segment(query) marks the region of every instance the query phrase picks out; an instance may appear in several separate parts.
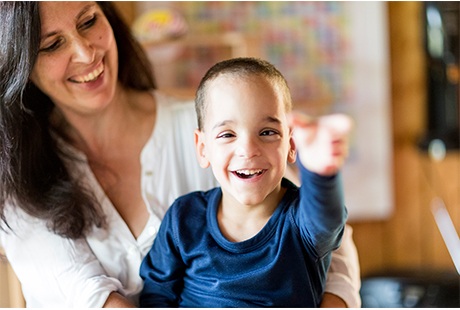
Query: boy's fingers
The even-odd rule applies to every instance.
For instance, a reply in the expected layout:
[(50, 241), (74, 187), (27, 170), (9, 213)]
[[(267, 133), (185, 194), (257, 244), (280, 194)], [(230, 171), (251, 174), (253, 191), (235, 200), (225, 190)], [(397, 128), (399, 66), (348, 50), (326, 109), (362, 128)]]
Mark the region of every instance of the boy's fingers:
[(328, 115), (320, 117), (318, 120), (320, 126), (324, 126), (334, 131), (338, 134), (347, 134), (351, 131), (353, 124), (352, 119), (348, 116), (344, 114), (331, 114), (333, 115)]
[(294, 111), (288, 115), (288, 120), (291, 126), (300, 127), (306, 127), (310, 126), (317, 125), (317, 119), (308, 115), (308, 114), (303, 113)]
[(315, 128), (316, 126), (327, 127), (332, 129), (339, 133), (345, 134), (349, 133), (351, 129), (353, 124), (352, 119), (348, 115), (342, 114), (335, 114), (327, 115), (316, 118), (304, 113), (293, 111), (288, 116), (288, 120), (291, 126), (296, 127), (311, 127)]
[(310, 143), (314, 140), (317, 133), (318, 123), (316, 119), (306, 114), (297, 112), (293, 112), (288, 115), (288, 120), (290, 127), (294, 129), (293, 133), (295, 138), (298, 142), (302, 141), (302, 143)]
[[(333, 143), (338, 142), (343, 142), (343, 139), (347, 139), (353, 125), (352, 119), (348, 116), (344, 114), (333, 114), (315, 118), (303, 113), (297, 112), (293, 112), (289, 114), (288, 119), (290, 125), (294, 130), (294, 135), (307, 143), (311, 143), (319, 132), (327, 133)], [(296, 128), (301, 130), (295, 130)]]
[(293, 129), (293, 136), (299, 151), (300, 159), (304, 166), (314, 172), (324, 175), (331, 175), (336, 173), (342, 167), (345, 160), (348, 155), (348, 144), (349, 134), (352, 128), (353, 123), (350, 117), (344, 114), (338, 114), (328, 115), (316, 118), (298, 112), (294, 112), (289, 115), (289, 121), (290, 125)]

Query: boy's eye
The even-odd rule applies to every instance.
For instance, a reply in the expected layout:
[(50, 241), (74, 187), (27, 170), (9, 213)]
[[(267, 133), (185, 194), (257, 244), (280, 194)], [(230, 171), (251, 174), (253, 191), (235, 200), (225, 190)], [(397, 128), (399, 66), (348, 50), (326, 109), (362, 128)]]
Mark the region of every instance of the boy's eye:
[(219, 139), (220, 138), (229, 138), (234, 137), (234, 134), (227, 132), (225, 132), (220, 134), (216, 137)]
[(278, 132), (274, 130), (266, 130), (262, 131), (260, 135), (263, 136), (270, 136), (278, 134)]

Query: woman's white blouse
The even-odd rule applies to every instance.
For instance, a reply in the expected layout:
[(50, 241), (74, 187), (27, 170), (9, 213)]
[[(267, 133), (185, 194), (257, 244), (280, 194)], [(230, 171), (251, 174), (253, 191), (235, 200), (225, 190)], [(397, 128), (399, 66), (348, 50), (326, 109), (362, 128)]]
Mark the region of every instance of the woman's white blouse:
[(12, 266), (21, 281), (27, 307), (102, 307), (111, 291), (119, 291), (137, 304), (138, 295), (142, 287), (139, 269), (142, 259), (150, 248), (157, 233), (161, 221), (167, 209), (176, 197), (194, 190), (207, 189), (218, 185), (209, 169), (203, 169), (198, 165), (195, 153), (193, 136), (196, 125), (196, 119), (193, 102), (182, 102), (155, 92), (158, 107), (155, 127), (152, 135), (141, 153), (142, 175), (142, 194), (148, 208), (150, 215), (147, 225), (136, 241), (128, 227), (105, 194), (90, 169), (82, 152), (77, 155), (84, 160), (76, 167), (75, 176), (84, 179), (95, 192), (101, 204), (108, 221), (108, 229), (96, 229), (83, 240), (73, 240), (62, 238), (50, 232), (43, 223), (17, 210), (8, 210), (8, 221), (14, 232), (0, 232), (1, 243)]
[[(78, 163), (72, 163), (74, 177), (85, 182), (94, 190), (107, 218), (108, 228), (96, 229), (84, 239), (74, 240), (60, 237), (49, 231), (44, 223), (26, 214), (18, 209), (8, 208), (6, 215), (13, 232), (0, 231), (0, 244), (4, 249), (8, 259), (21, 282), (27, 307), (102, 307), (111, 291), (117, 291), (138, 305), (138, 296), (142, 288), (142, 281), (139, 275), (141, 261), (151, 247), (165, 212), (176, 197), (195, 190), (206, 190), (217, 185), (210, 168), (202, 169), (196, 160), (193, 134), (196, 127), (196, 119), (193, 101), (185, 102), (155, 92), (158, 110), (154, 131), (141, 154), (142, 172), (141, 176), (142, 194), (150, 215), (148, 222), (142, 233), (136, 240), (125, 223), (103, 191), (89, 167), (85, 155), (74, 150), (75, 154), (83, 160)], [(333, 290), (327, 290), (343, 297), (349, 306), (359, 306), (359, 298), (356, 287), (348, 283), (354, 276), (347, 265), (357, 268), (357, 261), (349, 260), (346, 255), (337, 258), (341, 264), (338, 268), (339, 276), (335, 277), (338, 291), (328, 283)], [(342, 243), (352, 243), (351, 235), (348, 242), (344, 236)]]

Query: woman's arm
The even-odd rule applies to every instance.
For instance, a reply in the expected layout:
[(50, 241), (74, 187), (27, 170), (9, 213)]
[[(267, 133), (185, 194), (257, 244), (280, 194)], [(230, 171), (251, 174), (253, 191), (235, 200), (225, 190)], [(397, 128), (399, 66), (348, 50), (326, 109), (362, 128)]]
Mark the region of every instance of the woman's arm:
[(321, 304), (321, 307), (331, 307), (335, 308), (344, 307), (357, 308), (361, 307), (361, 300), (359, 292), (361, 284), (359, 262), (356, 248), (352, 238), (352, 228), (348, 225), (346, 225), (342, 240), (341, 246), (337, 250), (332, 253), (332, 258), (331, 265), (328, 272), (325, 291), (326, 291)]
[(85, 239), (74, 240), (61, 237), (49, 231), (43, 221), (34, 218), (17, 209), (8, 214), (8, 222), (12, 230), (4, 231), (0, 229), (0, 241), (5, 251), (7, 258), (21, 283), (24, 296), (28, 307), (63, 308), (81, 307), (86, 308), (103, 306), (111, 292), (122, 289), (121, 283), (116, 279), (109, 277), (93, 253)]

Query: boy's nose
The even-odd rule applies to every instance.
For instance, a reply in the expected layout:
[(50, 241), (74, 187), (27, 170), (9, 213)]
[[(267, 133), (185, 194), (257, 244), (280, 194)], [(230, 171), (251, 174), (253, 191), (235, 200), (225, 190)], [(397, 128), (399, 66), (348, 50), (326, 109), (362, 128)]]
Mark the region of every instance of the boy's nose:
[(251, 158), (255, 156), (259, 156), (260, 155), (259, 146), (256, 140), (252, 138), (248, 137), (244, 137), (246, 138), (240, 138), (238, 142), (238, 145), (236, 151), (237, 156), (247, 158)]

